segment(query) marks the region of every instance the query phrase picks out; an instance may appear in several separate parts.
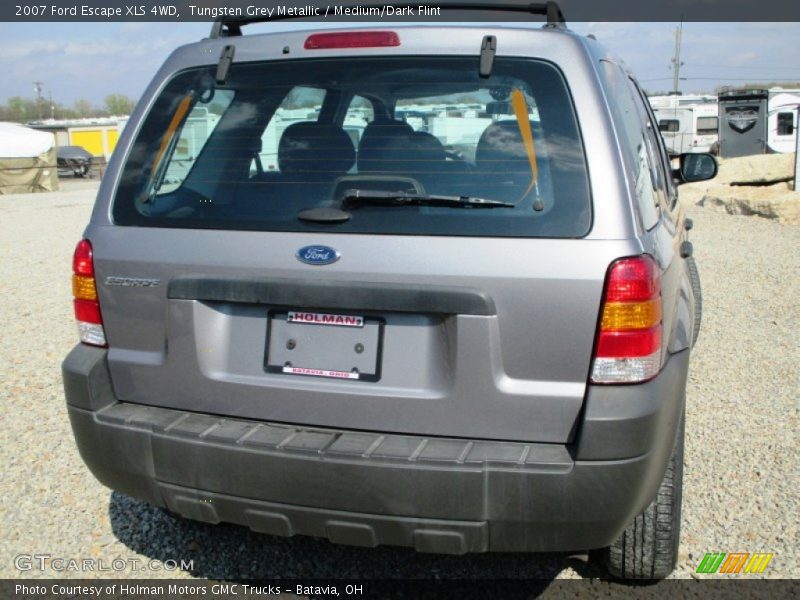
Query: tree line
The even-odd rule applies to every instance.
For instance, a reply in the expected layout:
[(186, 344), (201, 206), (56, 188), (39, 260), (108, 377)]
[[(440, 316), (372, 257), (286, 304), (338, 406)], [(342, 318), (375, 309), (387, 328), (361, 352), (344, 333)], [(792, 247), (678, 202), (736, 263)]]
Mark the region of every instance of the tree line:
[(122, 94), (110, 94), (104, 98), (103, 106), (96, 106), (91, 101), (84, 99), (78, 99), (70, 106), (55, 102), (51, 103), (48, 98), (33, 99), (16, 96), (9, 98), (7, 102), (0, 106), (0, 121), (8, 121), (22, 123), (52, 118), (59, 119), (68, 119), (91, 118), (129, 115), (134, 107), (136, 101)]

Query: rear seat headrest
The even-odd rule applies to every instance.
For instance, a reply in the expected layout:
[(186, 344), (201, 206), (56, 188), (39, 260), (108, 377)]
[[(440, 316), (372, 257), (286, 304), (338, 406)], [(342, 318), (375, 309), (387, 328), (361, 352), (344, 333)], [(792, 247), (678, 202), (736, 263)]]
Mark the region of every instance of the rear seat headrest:
[(446, 161), (446, 149), (440, 140), (432, 134), (425, 132), (415, 132), (411, 138), (411, 146), (416, 152), (419, 159), (429, 161)]
[(278, 148), (278, 166), (282, 173), (300, 173), (311, 176), (320, 175), (334, 179), (346, 173), (355, 164), (355, 148), (349, 135), (340, 127), (334, 124), (313, 122), (303, 122), (293, 124), (286, 128), (281, 137)]
[(528, 160), (523, 140), (516, 121), (511, 120), (497, 122), (488, 126), (481, 135), (476, 147), (476, 166), (482, 171), (498, 171), (497, 161), (523, 161), (525, 165), (519, 167), (527, 170)]
[(410, 135), (414, 133), (413, 129), (409, 124), (404, 121), (390, 120), (379, 120), (368, 123), (363, 132), (361, 138), (359, 145), (359, 151), (361, 151), (364, 145), (377, 144), (381, 144), (381, 139), (392, 138), (402, 135)]
[(385, 162), (390, 158), (387, 154), (387, 149), (394, 145), (398, 138), (405, 139), (414, 133), (413, 128), (404, 121), (386, 120), (370, 122), (365, 128), (361, 136), (358, 151), (358, 165), (359, 171), (376, 171), (389, 170), (392, 168)]

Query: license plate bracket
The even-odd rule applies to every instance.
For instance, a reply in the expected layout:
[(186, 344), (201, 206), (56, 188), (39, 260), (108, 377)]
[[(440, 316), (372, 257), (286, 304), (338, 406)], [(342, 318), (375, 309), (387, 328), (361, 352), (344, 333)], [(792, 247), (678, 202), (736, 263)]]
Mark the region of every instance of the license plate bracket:
[(379, 381), (384, 323), (382, 319), (360, 315), (298, 310), (283, 310), (269, 312), (264, 367), (267, 372), (298, 376), (306, 376), (363, 381)]

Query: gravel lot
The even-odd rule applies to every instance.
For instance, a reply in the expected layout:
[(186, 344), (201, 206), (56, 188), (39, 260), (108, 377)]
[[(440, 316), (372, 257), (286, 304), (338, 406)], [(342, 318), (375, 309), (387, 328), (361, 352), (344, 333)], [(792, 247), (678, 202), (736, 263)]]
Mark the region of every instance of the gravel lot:
[[(405, 549), (383, 548), (372, 550), (335, 546), (321, 539), (261, 537), (237, 526), (213, 526), (177, 520), (141, 502), (107, 490), (93, 479), (77, 454), (66, 415), (60, 376), (60, 362), (77, 340), (70, 302), (71, 253), (88, 219), (97, 183), (67, 180), (59, 193), (0, 197), (0, 313), (4, 336), (0, 351), (0, 415), (4, 430), (0, 453), (0, 524), (0, 577), (56, 577), (54, 570), (18, 572), (13, 564), (15, 555), (40, 553), (69, 558), (97, 557), (109, 563), (116, 558), (194, 560), (193, 571), (147, 572), (128, 570), (103, 576), (146, 577), (333, 577), (476, 578), (527, 577), (565, 578), (597, 575), (579, 558), (562, 555), (485, 555), (458, 557), (419, 555)], [(800, 229), (755, 217), (734, 216), (690, 206), (695, 225), (692, 235), (703, 284), (704, 304), (703, 328), (692, 358), (688, 395), (686, 462), (680, 566), (673, 576), (690, 577), (705, 552), (765, 551), (776, 554), (764, 577), (798, 578), (798, 421), (800, 310)]]

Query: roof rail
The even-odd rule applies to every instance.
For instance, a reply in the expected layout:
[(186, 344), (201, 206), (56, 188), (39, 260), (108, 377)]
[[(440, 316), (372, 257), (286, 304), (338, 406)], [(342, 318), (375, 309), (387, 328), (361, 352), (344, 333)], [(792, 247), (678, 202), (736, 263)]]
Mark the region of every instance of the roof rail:
[[(443, 10), (482, 11), (522, 13), (546, 16), (546, 27), (558, 28), (562, 29), (566, 27), (565, 19), (562, 11), (557, 2), (551, 0), (546, 2), (525, 4), (482, 2), (443, 2), (439, 5)], [(243, 26), (255, 23), (284, 20), (308, 18), (296, 15), (276, 15), (270, 17), (266, 16), (238, 18), (222, 17), (214, 22), (209, 38), (232, 37), (241, 36)], [(360, 9), (381, 8), (382, 4), (353, 4)]]

